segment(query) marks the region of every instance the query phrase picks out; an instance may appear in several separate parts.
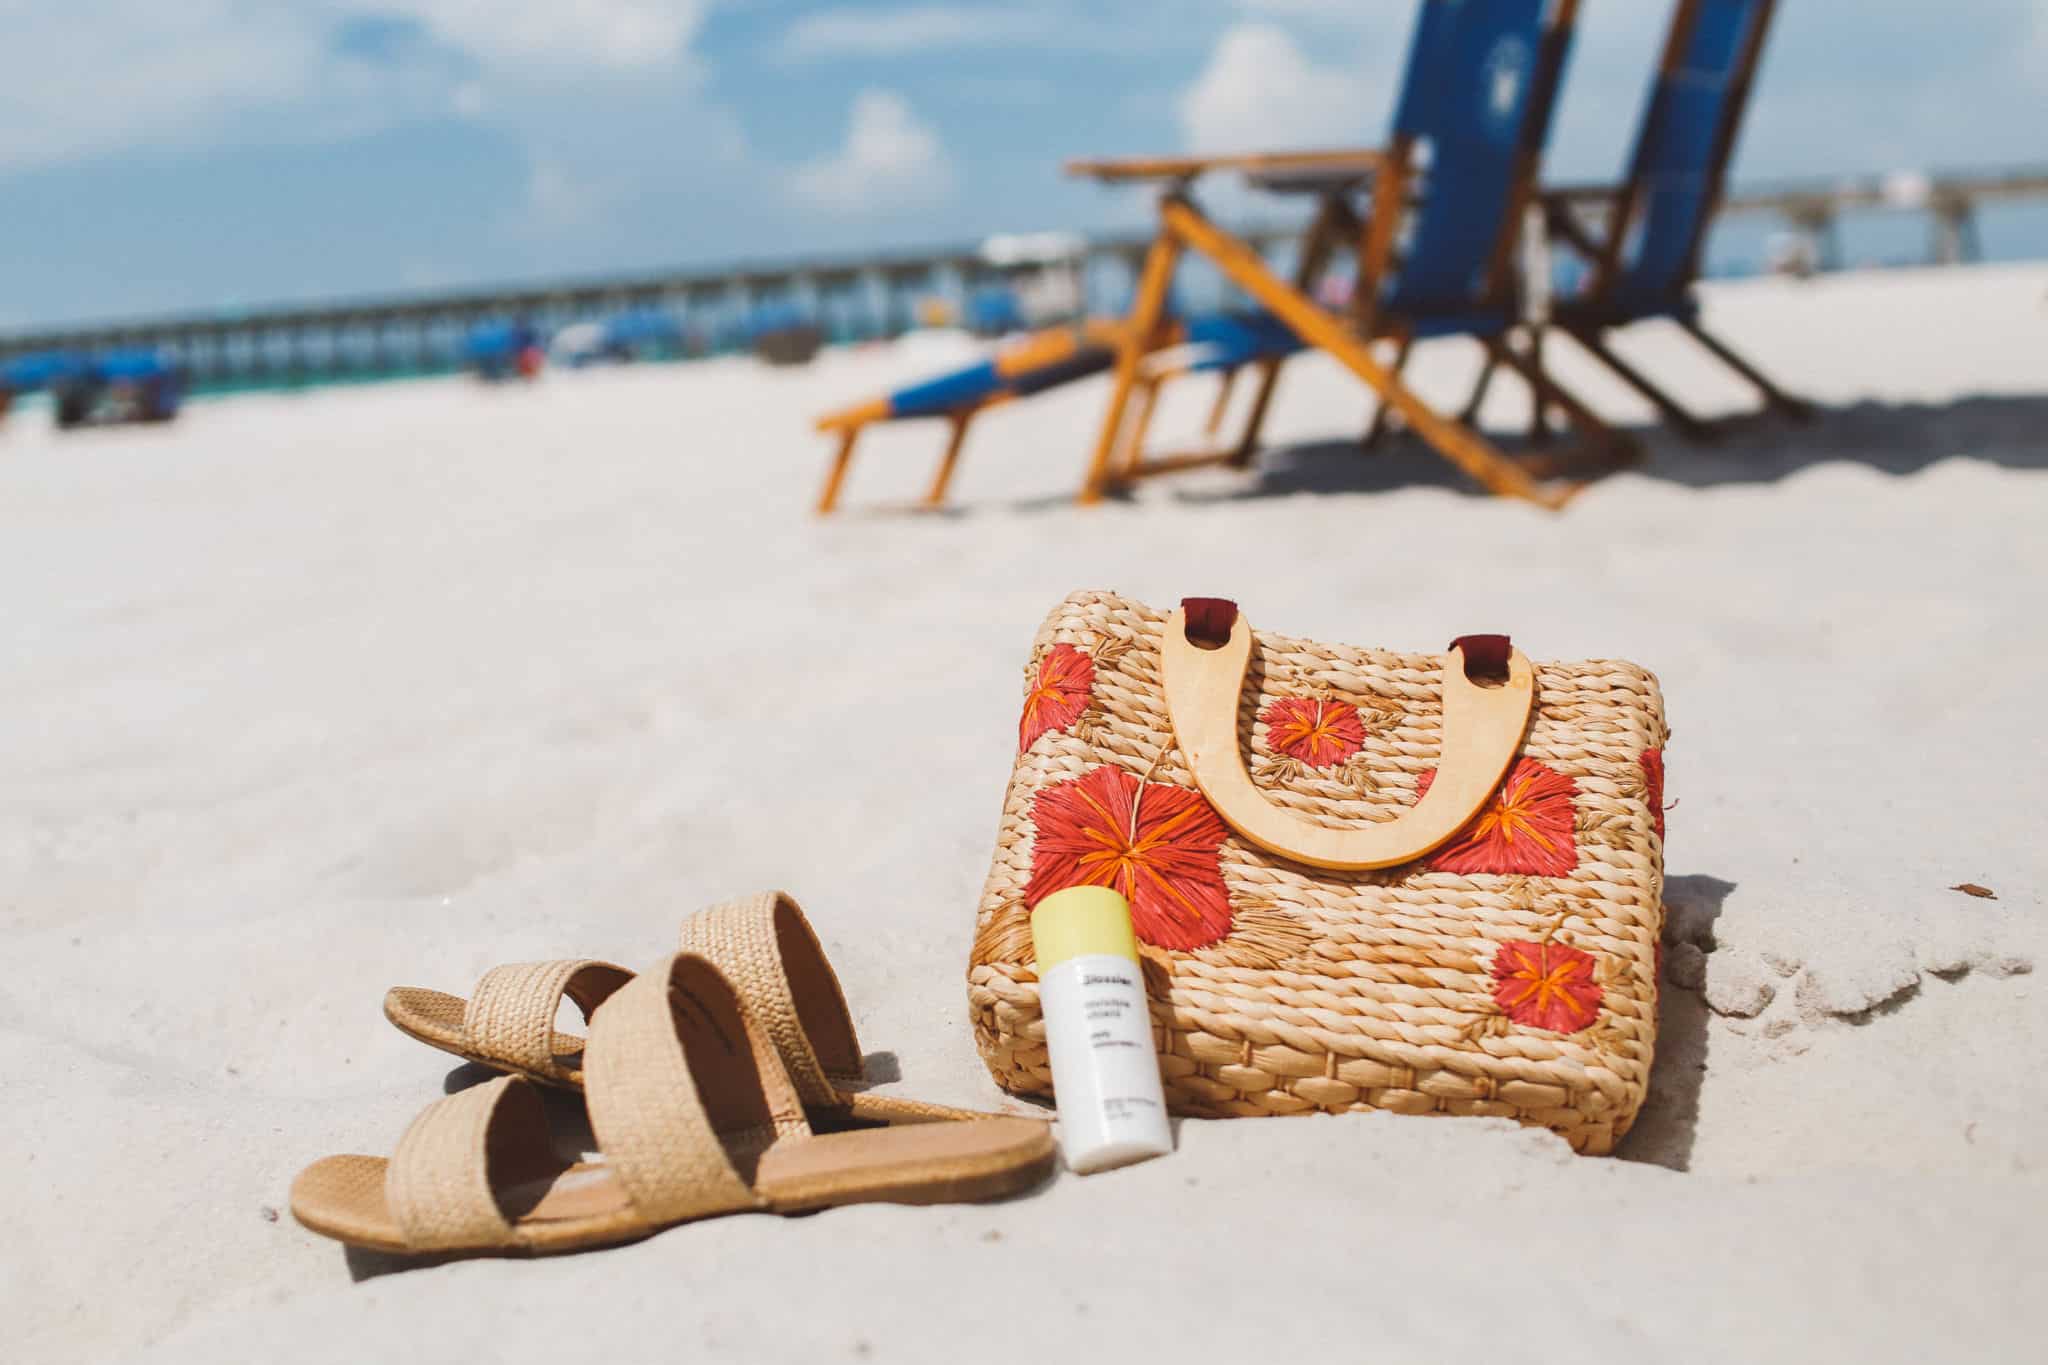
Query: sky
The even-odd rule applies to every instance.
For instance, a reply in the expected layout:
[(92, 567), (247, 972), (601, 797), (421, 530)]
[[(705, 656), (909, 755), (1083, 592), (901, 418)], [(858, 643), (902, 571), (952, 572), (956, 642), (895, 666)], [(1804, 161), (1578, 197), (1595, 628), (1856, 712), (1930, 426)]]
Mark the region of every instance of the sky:
[[(1374, 144), (1387, 126), (1414, 0), (1036, 0), (1028, 4), (802, 4), (755, 0), (0, 0), (0, 328), (426, 290), (466, 284), (971, 242), (992, 231), (1139, 226), (1144, 200), (1061, 178), (1060, 160), (1075, 155)], [(1783, 0), (1735, 167), (1736, 181), (2048, 161), (2048, 0)], [(1587, 0), (1545, 171), (1554, 179), (1611, 178), (1624, 161), (1669, 0)], [(1994, 242), (1998, 254), (2048, 255), (2045, 214)], [(1922, 228), (1904, 223), (1891, 234), (1915, 245)]]

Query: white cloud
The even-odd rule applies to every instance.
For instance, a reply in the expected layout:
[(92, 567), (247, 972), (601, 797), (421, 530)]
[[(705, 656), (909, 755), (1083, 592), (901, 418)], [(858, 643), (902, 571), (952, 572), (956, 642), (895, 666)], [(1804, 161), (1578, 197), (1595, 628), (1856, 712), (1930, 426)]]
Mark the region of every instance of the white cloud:
[(1177, 110), (1185, 143), (1190, 150), (1210, 153), (1374, 144), (1381, 131), (1372, 118), (1385, 99), (1361, 71), (1311, 62), (1286, 32), (1272, 25), (1250, 22), (1232, 26), (1218, 41), (1206, 66), (1180, 97)]
[(382, 0), (380, 12), (413, 17), (441, 38), (489, 65), (558, 70), (591, 67), (634, 69), (665, 65), (681, 57), (702, 21), (705, 0)]
[(2032, 11), (2030, 31), (2023, 46), (2023, 62), (2026, 69), (2038, 76), (2048, 75), (2048, 5), (2040, 5)]
[(1046, 35), (1052, 28), (1044, 11), (990, 10), (948, 5), (928, 5), (881, 11), (847, 8), (824, 10), (805, 16), (792, 25), (782, 40), (782, 54), (794, 59), (811, 60), (841, 57), (876, 57), (926, 53), (938, 50), (996, 46)]
[[(375, 0), (310, 0), (293, 6), (248, 4), (241, 0), (54, 0), (46, 4), (0, 4), (0, 171), (71, 162), (129, 148), (225, 139), (246, 141), (359, 132), (427, 112), (481, 113), (486, 83), (545, 84), (588, 74), (653, 76), (685, 64), (708, 0)], [(433, 60), (425, 67), (367, 61), (334, 41), (348, 23), (369, 19), (417, 24)]]
[(1238, 8), (1251, 12), (1318, 21), (1349, 26), (1367, 20), (1367, 12), (1354, 0), (1238, 0)]
[(601, 192), (579, 180), (559, 163), (541, 160), (530, 168), (526, 191), (527, 218), (522, 225), (532, 231), (557, 232), (582, 227), (594, 219), (603, 205)]
[(950, 189), (951, 169), (937, 133), (917, 118), (904, 97), (892, 91), (872, 89), (861, 92), (853, 104), (843, 145), (835, 155), (800, 166), (791, 174), (791, 189), (798, 198), (814, 207), (844, 214), (863, 214), (932, 204)]
[(323, 58), (317, 35), (295, 19), (221, 0), (190, 0), (167, 6), (148, 0), (83, 0), (72, 7), (7, 11), (5, 40), (0, 42), (0, 170), (60, 163), (136, 141), (165, 139), (213, 131), (243, 109), (289, 100), (313, 80)]

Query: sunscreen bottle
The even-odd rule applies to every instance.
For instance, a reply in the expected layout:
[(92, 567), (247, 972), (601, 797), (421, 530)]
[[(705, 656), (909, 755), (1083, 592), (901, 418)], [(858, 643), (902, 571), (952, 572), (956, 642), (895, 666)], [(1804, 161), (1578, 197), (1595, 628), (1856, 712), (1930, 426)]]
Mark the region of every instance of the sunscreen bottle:
[(1086, 1174), (1168, 1153), (1172, 1147), (1146, 994), (1128, 903), (1114, 889), (1086, 885), (1047, 895), (1030, 914), (1063, 1154), (1071, 1171)]

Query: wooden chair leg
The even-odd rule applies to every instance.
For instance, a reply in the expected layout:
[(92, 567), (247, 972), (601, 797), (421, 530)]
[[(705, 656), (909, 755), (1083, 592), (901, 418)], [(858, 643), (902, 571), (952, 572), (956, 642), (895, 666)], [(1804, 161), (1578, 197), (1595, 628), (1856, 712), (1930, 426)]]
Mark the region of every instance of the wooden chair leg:
[(1690, 319), (1679, 319), (1679, 325), (1701, 345), (1758, 390), (1769, 407), (1792, 420), (1809, 422), (1816, 414), (1811, 403), (1785, 393), (1746, 360)]
[(1213, 442), (1221, 427), (1240, 367), (1233, 366), (1222, 373), (1218, 387), (1204, 426), (1204, 436)]
[(924, 500), (924, 505), (929, 508), (942, 507), (974, 411), (970, 409), (949, 415), (949, 435), (941, 460)]
[(827, 515), (835, 510), (861, 428), (853, 425), (844, 429), (815, 509), (817, 515)]
[(1145, 449), (1150, 426), (1156, 411), (1159, 394), (1163, 384), (1158, 378), (1141, 378), (1134, 386), (1134, 406), (1127, 422), (1122, 447), (1114, 464), (1116, 482), (1126, 483), (1141, 477), (1145, 471)]
[(1458, 416), (1462, 423), (1477, 428), (1478, 416), (1500, 363), (1488, 352), (1471, 394)]
[(1533, 403), (1538, 407), (1555, 406), (1564, 412), (1570, 424), (1589, 437), (1608, 464), (1632, 463), (1642, 457), (1642, 447), (1634, 438), (1615, 430), (1574, 395), (1559, 385), (1547, 374), (1534, 356), (1520, 353), (1504, 338), (1490, 338), (1485, 342), (1491, 357), (1514, 370), (1529, 386)]
[(1649, 401), (1670, 424), (1692, 439), (1704, 441), (1715, 439), (1718, 433), (1713, 423), (1694, 414), (1608, 347), (1596, 331), (1589, 329), (1574, 329), (1569, 333), (1578, 344)]
[(1256, 453), (1259, 437), (1275, 391), (1282, 361), (1276, 359), (1258, 362), (1258, 385), (1241, 434), (1230, 455), (1228, 463), (1231, 467), (1242, 469), (1250, 465)]
[(1110, 400), (1077, 501), (1085, 505), (1100, 501), (1111, 482), (1114, 460), (1118, 455), (1131, 395), (1140, 367), (1163, 316), (1167, 294), (1182, 246), (1170, 233), (1162, 232), (1148, 250), (1132, 309), (1119, 340), (1117, 361)]
[[(1379, 399), (1361, 441), (1361, 453), (1370, 453), (1383, 439), (1390, 427), (1389, 406), (1384, 399)], [(1398, 341), (1390, 373), (1399, 378), (1404, 372), (1412, 344), (1412, 335), (1402, 335)], [(1490, 375), (1493, 362), (1489, 359), (1487, 372), (1482, 376), (1482, 384)], [(1459, 421), (1470, 426), (1469, 417), (1461, 415)], [(1475, 395), (1475, 405), (1479, 395)]]
[[(1543, 394), (1532, 385), (1529, 439), (1533, 445), (1541, 446), (1548, 443), (1552, 434), (1547, 412), (1548, 404)], [(1529, 343), (1528, 360), (1533, 370), (1540, 375), (1545, 371), (1542, 354), (1545, 328), (1533, 325), (1529, 329)]]

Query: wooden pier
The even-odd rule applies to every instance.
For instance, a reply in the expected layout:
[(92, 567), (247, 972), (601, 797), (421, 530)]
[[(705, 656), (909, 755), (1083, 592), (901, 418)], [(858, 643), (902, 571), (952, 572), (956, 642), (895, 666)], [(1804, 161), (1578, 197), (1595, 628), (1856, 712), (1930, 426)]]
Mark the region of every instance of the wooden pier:
[[(521, 319), (547, 332), (568, 323), (642, 309), (664, 310), (680, 320), (699, 351), (735, 345), (740, 323), (758, 304), (794, 302), (817, 320), (832, 341), (893, 336), (913, 326), (916, 299), (935, 295), (957, 303), (999, 273), (973, 247), (860, 258), (647, 273), (608, 278), (58, 327), (0, 335), (0, 360), (48, 350), (96, 353), (128, 347), (157, 348), (183, 367), (195, 388), (331, 383), (450, 371), (460, 364), (467, 329), (489, 319)], [(1759, 185), (1738, 190), (1720, 206), (1721, 216), (1771, 215), (1806, 238), (1821, 269), (1840, 266), (1837, 223), (1844, 214), (1877, 211), (1924, 213), (1930, 223), (1929, 261), (1948, 263), (1977, 259), (1976, 212), (1985, 203), (2048, 196), (2048, 166), (1934, 175), (1907, 174)], [(1135, 236), (1094, 238), (1085, 245), (1084, 279), (1132, 279), (1149, 239)], [(1247, 234), (1263, 247), (1290, 241), (1299, 229), (1276, 225)]]
[(1977, 209), (1986, 204), (2048, 196), (2048, 166), (2026, 168), (1934, 175), (1908, 171), (1827, 182), (1789, 182), (1748, 186), (1734, 193), (1721, 207), (1721, 215), (1766, 214), (1775, 216), (1809, 240), (1820, 269), (1839, 269), (1842, 264), (1838, 225), (1844, 214), (1875, 211), (1925, 214), (1929, 227), (1929, 264), (1961, 264), (1982, 258), (1976, 222)]

